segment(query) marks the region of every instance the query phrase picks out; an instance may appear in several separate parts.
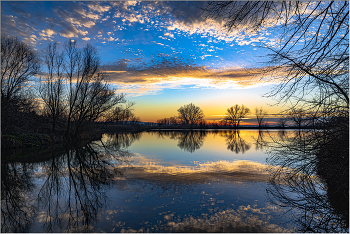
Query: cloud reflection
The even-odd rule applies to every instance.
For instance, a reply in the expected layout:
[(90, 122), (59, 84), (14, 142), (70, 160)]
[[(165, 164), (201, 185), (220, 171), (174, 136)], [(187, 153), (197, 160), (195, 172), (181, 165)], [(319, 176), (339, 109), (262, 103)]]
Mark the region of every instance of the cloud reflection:
[(267, 165), (251, 161), (239, 160), (230, 162), (222, 160), (214, 162), (196, 163), (192, 166), (176, 165), (167, 166), (161, 165), (161, 162), (148, 159), (142, 156), (135, 157), (132, 159), (138, 163), (130, 166), (122, 166), (124, 173), (123, 180), (143, 180), (150, 181), (148, 180), (163, 182), (176, 182), (189, 184), (196, 183), (205, 183), (213, 179), (221, 179), (231, 181), (246, 181), (251, 182), (255, 181), (262, 182), (269, 182), (269, 175), (267, 172)]
[(293, 230), (288, 229), (280, 227), (277, 225), (269, 223), (270, 218), (265, 216), (266, 214), (270, 214), (277, 211), (272, 207), (260, 208), (256, 208), (249, 205), (245, 206), (241, 205), (237, 210), (233, 209), (228, 209), (220, 211), (210, 215), (208, 214), (204, 214), (200, 217), (194, 217), (192, 216), (184, 218), (182, 221), (176, 222), (168, 222), (166, 226), (169, 226), (169, 231), (174, 232), (198, 232), (202, 233), (204, 232), (215, 233), (219, 232), (232, 233), (242, 233), (251, 232), (249, 233), (267, 232), (280, 233), (293, 232)]

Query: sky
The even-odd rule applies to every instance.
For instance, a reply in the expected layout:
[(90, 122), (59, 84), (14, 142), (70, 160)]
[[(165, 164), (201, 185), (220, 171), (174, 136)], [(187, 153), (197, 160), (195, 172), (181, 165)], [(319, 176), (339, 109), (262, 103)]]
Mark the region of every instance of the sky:
[[(276, 43), (277, 35), (270, 34), (268, 30), (253, 35), (243, 35), (236, 31), (227, 32), (221, 19), (207, 19), (202, 9), (208, 3), (199, 1), (179, 2), (175, 1), (165, 2), (146, 1), (94, 2), (44, 1), (31, 2), (27, 1), (1, 1), (1, 35), (15, 36), (32, 46), (36, 51), (42, 51), (50, 42), (57, 42), (61, 45), (71, 39), (76, 40), (78, 45), (82, 47), (89, 43), (97, 49), (108, 80), (118, 91), (126, 94), (128, 100), (135, 102), (135, 114), (140, 117), (141, 121), (154, 122), (158, 119), (177, 115), (177, 109), (184, 105), (192, 103), (201, 108), (207, 120), (215, 120), (222, 119), (228, 108), (236, 104), (243, 104), (252, 110), (256, 107), (263, 107), (271, 114), (278, 114), (282, 107), (273, 105), (277, 102), (262, 96), (275, 88), (275, 84), (267, 80), (261, 81), (261, 68), (265, 66), (267, 51), (258, 47), (260, 41), (267, 43)], [(253, 112), (249, 118), (255, 119)]]

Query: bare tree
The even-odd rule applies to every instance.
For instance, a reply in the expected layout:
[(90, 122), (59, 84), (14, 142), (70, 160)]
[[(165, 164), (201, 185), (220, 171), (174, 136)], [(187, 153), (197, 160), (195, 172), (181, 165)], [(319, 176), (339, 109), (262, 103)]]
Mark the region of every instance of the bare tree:
[(301, 128), (303, 124), (307, 119), (307, 118), (306, 114), (304, 110), (300, 108), (297, 109), (293, 108), (288, 114), (289, 118), (295, 123), (298, 128)]
[(278, 123), (280, 127), (285, 128), (286, 124), (287, 124), (288, 120), (286, 116), (282, 115), (278, 120)]
[(171, 117), (169, 119), (169, 124), (175, 125), (178, 124), (178, 118), (175, 116)]
[(279, 102), (290, 101), (295, 105), (299, 104), (315, 111), (322, 112), (325, 108), (328, 113), (334, 115), (349, 108), (349, 25), (349, 1), (330, 1), (312, 2), (290, 1), (256, 1), (246, 2), (224, 1), (209, 2), (205, 10), (209, 17), (223, 20), (228, 31), (240, 31), (247, 35), (263, 33), (268, 27), (270, 31), (275, 30), (280, 35), (279, 42), (274, 45), (261, 42), (261, 46), (271, 50), (269, 65), (265, 72), (273, 73), (277, 79), (279, 86), (271, 92), (269, 96), (277, 97)]
[(38, 106), (36, 98), (30, 83), (33, 77), (39, 73), (40, 69), (40, 62), (38, 54), (26, 44), (20, 41), (15, 37), (2, 36), (1, 39), (1, 128), (2, 134), (14, 134), (19, 132), (30, 131), (36, 125), (37, 119), (36, 111)]
[(245, 107), (242, 103), (242, 106), (239, 106), (237, 103), (235, 106), (231, 106), (231, 107), (227, 109), (225, 120), (235, 127), (237, 128), (239, 125), (242, 119), (250, 112), (249, 108)]
[(119, 103), (124, 101), (124, 95), (116, 95), (115, 90), (111, 88), (105, 80), (105, 76), (100, 67), (100, 59), (95, 48), (89, 44), (81, 50), (77, 48), (76, 41), (71, 40), (66, 43), (64, 48), (65, 60), (64, 66), (68, 85), (67, 116), (67, 120), (66, 134), (76, 136), (90, 123), (101, 118), (106, 117), (108, 112)]
[(163, 125), (174, 125), (178, 124), (178, 119), (175, 115), (174, 117), (166, 118), (158, 119), (157, 122), (159, 125), (165, 124)]
[(137, 118), (134, 113), (134, 111), (132, 108), (135, 104), (134, 102), (130, 102), (125, 99), (125, 95), (122, 95), (120, 100), (119, 104), (114, 107), (110, 113), (108, 120), (109, 121), (111, 121), (122, 124), (128, 121), (133, 121), (131, 120)]
[(15, 37), (10, 37), (2, 36), (1, 39), (1, 94), (2, 102), (13, 98), (19, 94), (27, 84), (31, 77), (39, 73), (40, 69), (40, 63), (39, 58), (35, 52), (26, 44), (20, 41)]
[(184, 124), (198, 124), (204, 117), (203, 111), (198, 107), (191, 103), (190, 104), (182, 106), (178, 109), (178, 117), (180, 121)]
[(90, 123), (102, 119), (106, 119), (111, 110), (119, 103), (126, 102), (123, 94), (117, 95), (115, 92), (105, 80), (105, 76), (100, 67), (100, 59), (95, 48), (89, 44), (81, 49), (78, 48), (75, 41), (71, 40), (64, 45), (64, 52), (59, 52), (56, 44), (49, 45), (45, 52), (44, 61), (47, 67), (47, 74), (41, 84), (39, 90), (40, 96), (44, 102), (46, 112), (52, 121), (52, 130), (54, 131), (58, 119), (64, 118), (66, 136), (77, 137), (81, 132), (86, 130)]
[(265, 110), (261, 107), (259, 108), (255, 108), (255, 113), (259, 127), (259, 128), (263, 126), (264, 122), (264, 119), (267, 114), (267, 111)]
[(45, 51), (44, 62), (46, 66), (47, 70), (47, 74), (42, 83), (40, 81), (39, 94), (45, 105), (44, 108), (44, 113), (51, 119), (52, 123), (52, 131), (55, 132), (56, 124), (59, 119), (61, 119), (65, 109), (63, 97), (64, 93), (64, 89), (63, 85), (64, 81), (63, 74), (63, 66), (64, 58), (63, 53), (59, 53), (57, 49), (57, 44), (55, 43), (53, 44), (49, 44)]
[[(64, 44), (64, 52), (66, 57), (65, 64), (66, 73), (68, 84), (68, 93), (67, 120), (66, 135), (68, 135), (71, 129), (71, 124), (73, 115), (75, 111), (75, 106), (77, 101), (78, 95), (78, 90), (80, 86), (79, 80), (82, 66), (81, 61), (81, 53), (78, 48), (75, 40), (70, 40)], [(74, 78), (77, 77), (75, 85), (74, 84)]]

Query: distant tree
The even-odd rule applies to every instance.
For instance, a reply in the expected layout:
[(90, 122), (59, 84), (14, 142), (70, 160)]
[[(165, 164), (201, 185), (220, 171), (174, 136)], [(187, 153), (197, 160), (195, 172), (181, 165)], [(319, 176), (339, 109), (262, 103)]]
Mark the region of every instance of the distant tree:
[(204, 115), (202, 110), (198, 107), (191, 103), (190, 104), (182, 106), (178, 109), (178, 117), (180, 121), (184, 124), (197, 124), (202, 120), (204, 119)]
[(255, 108), (255, 113), (259, 127), (259, 128), (263, 126), (264, 122), (264, 119), (267, 114), (267, 111), (265, 110), (261, 107), (259, 108)]
[(108, 118), (108, 121), (112, 121), (121, 124), (125, 123), (128, 121), (133, 121), (131, 120), (137, 118), (134, 113), (134, 111), (132, 108), (135, 104), (134, 102), (130, 102), (125, 99), (125, 95), (121, 95), (120, 98), (121, 98), (119, 104), (114, 107), (111, 112)]
[(178, 120), (176, 116), (168, 118), (166, 118), (158, 119), (157, 122), (159, 125), (174, 125), (178, 124)]
[(219, 121), (220, 125), (225, 126), (227, 126), (229, 124), (227, 119), (226, 118)]
[(175, 125), (178, 124), (178, 118), (175, 116), (171, 117), (169, 119), (169, 124)]
[(278, 123), (280, 127), (285, 128), (286, 124), (287, 124), (288, 120), (286, 116), (282, 115), (278, 120)]
[(30, 78), (38, 74), (40, 70), (40, 62), (39, 57), (35, 51), (31, 49), (28, 45), (20, 41), (15, 37), (2, 36), (1, 39), (1, 94), (2, 102), (14, 98), (20, 94), (24, 87), (28, 85)]
[(235, 127), (238, 127), (242, 119), (250, 112), (249, 108), (245, 107), (242, 103), (242, 106), (239, 106), (237, 103), (235, 106), (231, 106), (231, 107), (227, 109), (227, 111), (225, 119), (226, 121)]
[(303, 122), (307, 120), (307, 117), (304, 110), (300, 108), (297, 109), (293, 108), (289, 111), (288, 116), (295, 124), (298, 128), (301, 128), (303, 124)]
[(168, 124), (168, 119), (167, 118), (163, 118), (161, 119), (157, 119), (157, 121), (155, 121), (159, 124), (157, 125), (164, 125)]
[(136, 124), (140, 122), (141, 121), (140, 117), (132, 116), (130, 119), (130, 123), (132, 124)]

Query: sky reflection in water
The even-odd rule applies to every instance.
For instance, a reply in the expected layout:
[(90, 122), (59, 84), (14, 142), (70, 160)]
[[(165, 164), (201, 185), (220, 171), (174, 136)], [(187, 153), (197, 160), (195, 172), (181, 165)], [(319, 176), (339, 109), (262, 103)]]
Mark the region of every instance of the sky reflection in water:
[[(268, 202), (266, 190), (272, 189), (269, 180), (272, 166), (266, 164), (267, 155), (262, 143), (272, 137), (294, 135), (292, 131), (283, 133), (276, 131), (265, 132), (253, 131), (160, 131), (156, 132), (105, 134), (101, 141), (94, 142), (82, 148), (69, 149), (65, 155), (53, 154), (45, 161), (28, 164), (23, 163), (2, 164), (2, 170), (19, 181), (24, 179), (15, 177), (25, 164), (26, 183), (35, 185), (28, 189), (11, 184), (12, 178), (2, 177), (2, 184), (10, 189), (18, 189), (18, 198), (10, 200), (11, 194), (2, 189), (2, 203), (11, 204), (3, 213), (25, 214), (30, 208), (23, 204), (32, 204), (31, 211), (34, 215), (21, 219), (23, 229), (12, 229), (18, 220), (5, 219), (2, 231), (43, 232), (166, 232), (277, 232), (294, 232), (296, 227), (293, 218), (298, 216), (295, 210), (286, 213), (287, 209)], [(280, 176), (281, 186), (285, 188), (284, 179)]]

